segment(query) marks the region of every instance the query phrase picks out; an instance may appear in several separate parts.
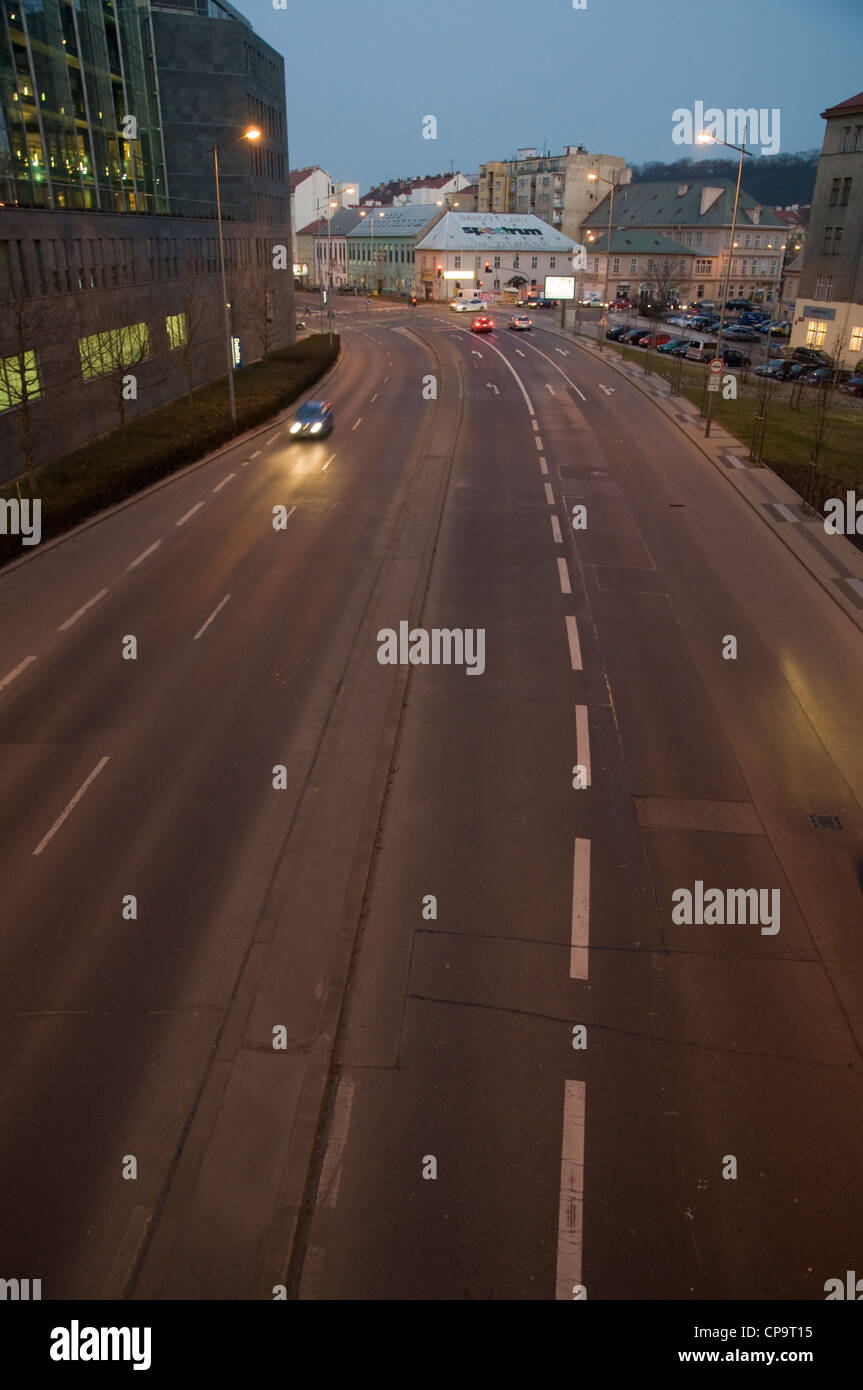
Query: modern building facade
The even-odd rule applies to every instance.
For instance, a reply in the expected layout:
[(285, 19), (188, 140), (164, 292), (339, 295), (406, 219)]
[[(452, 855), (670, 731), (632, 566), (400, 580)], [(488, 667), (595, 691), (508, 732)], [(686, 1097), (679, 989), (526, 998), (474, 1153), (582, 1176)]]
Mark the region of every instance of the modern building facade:
[[(626, 165), (623, 157), (589, 153), (582, 145), (566, 147), (561, 155), (540, 155), (533, 149), (520, 150), (519, 158), (480, 165), (476, 211), (533, 214), (572, 239), (577, 240), (583, 223), (604, 195), (604, 191), (613, 178), (617, 181)], [(586, 176), (593, 171), (601, 177), (594, 183)]]
[(827, 124), (817, 174), (790, 343), (820, 348), (844, 366), (854, 368), (863, 356), (863, 92), (821, 113)]
[(442, 215), (441, 209), (434, 205), (409, 205), (372, 210), (347, 234), (348, 282), (350, 286), (377, 293), (408, 293), (416, 289), (415, 247), (419, 239)]
[[(691, 300), (705, 299), (719, 301), (724, 291), (728, 258), (731, 253), (729, 296), (772, 302), (778, 290), (788, 230), (774, 214), (741, 189), (733, 249), (729, 246), (736, 183), (696, 181), (682, 183), (650, 181), (630, 183), (614, 191), (612, 230), (649, 232), (673, 241), (694, 253)], [(583, 222), (583, 237), (589, 247), (591, 233), (596, 237), (608, 231), (609, 193)], [(623, 275), (621, 284), (632, 287), (631, 276)], [(610, 297), (619, 291), (617, 283), (610, 284)]]
[(447, 213), (418, 240), (416, 248), (417, 270), (422, 297), (443, 302), (477, 296), (490, 299), (518, 298), (527, 293), (543, 291), (546, 275), (573, 276), (573, 256), (581, 250), (574, 242), (534, 215), (500, 214), (486, 218), (474, 213), (452, 212)]

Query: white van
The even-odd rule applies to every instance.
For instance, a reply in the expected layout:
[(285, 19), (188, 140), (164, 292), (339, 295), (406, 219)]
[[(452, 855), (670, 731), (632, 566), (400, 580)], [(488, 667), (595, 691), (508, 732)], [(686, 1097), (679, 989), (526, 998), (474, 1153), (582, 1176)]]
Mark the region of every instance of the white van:
[(717, 350), (716, 340), (695, 336), (689, 340), (689, 345), (686, 352), (686, 359), (701, 362), (709, 361), (715, 354)]
[(485, 310), (487, 306), (484, 300), (474, 297), (469, 298), (457, 299), (452, 302), (451, 307), (455, 312), (481, 312)]

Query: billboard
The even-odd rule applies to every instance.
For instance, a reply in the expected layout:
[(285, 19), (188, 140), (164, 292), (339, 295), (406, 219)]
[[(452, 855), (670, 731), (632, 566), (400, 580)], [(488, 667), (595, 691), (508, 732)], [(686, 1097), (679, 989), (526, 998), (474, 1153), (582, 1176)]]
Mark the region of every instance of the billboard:
[(575, 276), (552, 276), (546, 275), (544, 293), (546, 298), (561, 300), (572, 300), (575, 296)]

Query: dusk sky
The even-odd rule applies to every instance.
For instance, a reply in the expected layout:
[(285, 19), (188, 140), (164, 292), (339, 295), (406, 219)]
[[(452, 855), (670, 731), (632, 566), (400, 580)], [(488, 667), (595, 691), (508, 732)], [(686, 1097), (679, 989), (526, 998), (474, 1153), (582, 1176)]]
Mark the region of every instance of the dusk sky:
[[(235, 0), (258, 32), (285, 56), (291, 165), (321, 164), (336, 181), (357, 180), (362, 191), (384, 178), (439, 173), (451, 167), (475, 174), (479, 162), (511, 156), (524, 145), (559, 153), (564, 145), (582, 143), (592, 151), (624, 155), (630, 162), (677, 159), (694, 151), (671, 140), (673, 110), (703, 106), (779, 109), (782, 153), (820, 148), (824, 129), (818, 113), (863, 89), (863, 3), (859, 0), (734, 0), (695, 6), (683, 0), (587, 0), (587, 9), (573, 10), (572, 0), (437, 0), (436, 4), (415, 5), (403, 0), (301, 4), (288, 0), (288, 9), (274, 10), (271, 0)], [(422, 117), (437, 117), (438, 140), (422, 139)]]

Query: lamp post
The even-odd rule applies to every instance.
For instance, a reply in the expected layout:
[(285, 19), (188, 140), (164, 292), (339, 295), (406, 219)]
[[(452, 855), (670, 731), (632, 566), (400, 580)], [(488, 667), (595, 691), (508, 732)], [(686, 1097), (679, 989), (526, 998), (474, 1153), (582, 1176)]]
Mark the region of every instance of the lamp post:
[[(233, 373), (234, 367), (230, 308), (227, 293), (220, 192), (219, 145), (212, 146), (214, 156), (214, 166), (216, 190), (218, 230), (225, 321), (230, 409), (233, 433), (237, 433), (237, 419)], [(253, 141), (260, 138), (261, 130), (251, 127), (227, 144), (237, 143), (243, 139)]]
[[(339, 206), (339, 200), (331, 197), (327, 201), (327, 298), (329, 342), (332, 346), (333, 336), (332, 294), (333, 282), (332, 259), (331, 219), (333, 209)], [(342, 190), (342, 194), (352, 194), (358, 191), (354, 187), (349, 187)], [(319, 214), (323, 201), (316, 203), (316, 215)]]
[[(373, 216), (370, 224), (371, 230), (371, 245), (370, 254), (371, 274), (374, 275), (374, 233), (375, 225)], [(382, 218), (385, 216), (385, 211), (381, 210), (376, 215)], [(361, 211), (359, 216), (363, 217), (367, 216), (366, 211)], [(374, 285), (373, 290), (374, 293)]]
[[(752, 154), (745, 149), (745, 145), (737, 146), (704, 132), (697, 137), (698, 143), (719, 143), (738, 151), (740, 155), (726, 268), (720, 311), (720, 318), (717, 334), (717, 356), (721, 356), (722, 339), (728, 294), (741, 181), (744, 156)], [(705, 426), (705, 438), (709, 437), (712, 413), (714, 392), (708, 392)]]
[[(605, 275), (603, 298), (603, 309), (600, 318), (599, 328), (601, 329), (606, 316), (608, 300), (609, 277), (611, 258), (611, 244), (614, 191), (618, 181), (613, 174), (617, 171), (612, 171), (612, 178), (609, 180), (597, 173), (592, 171), (587, 174), (588, 181), (601, 181), (610, 187), (609, 217), (608, 224)], [(603, 335), (600, 331), (598, 335), (598, 345), (601, 353), (603, 344)]]

